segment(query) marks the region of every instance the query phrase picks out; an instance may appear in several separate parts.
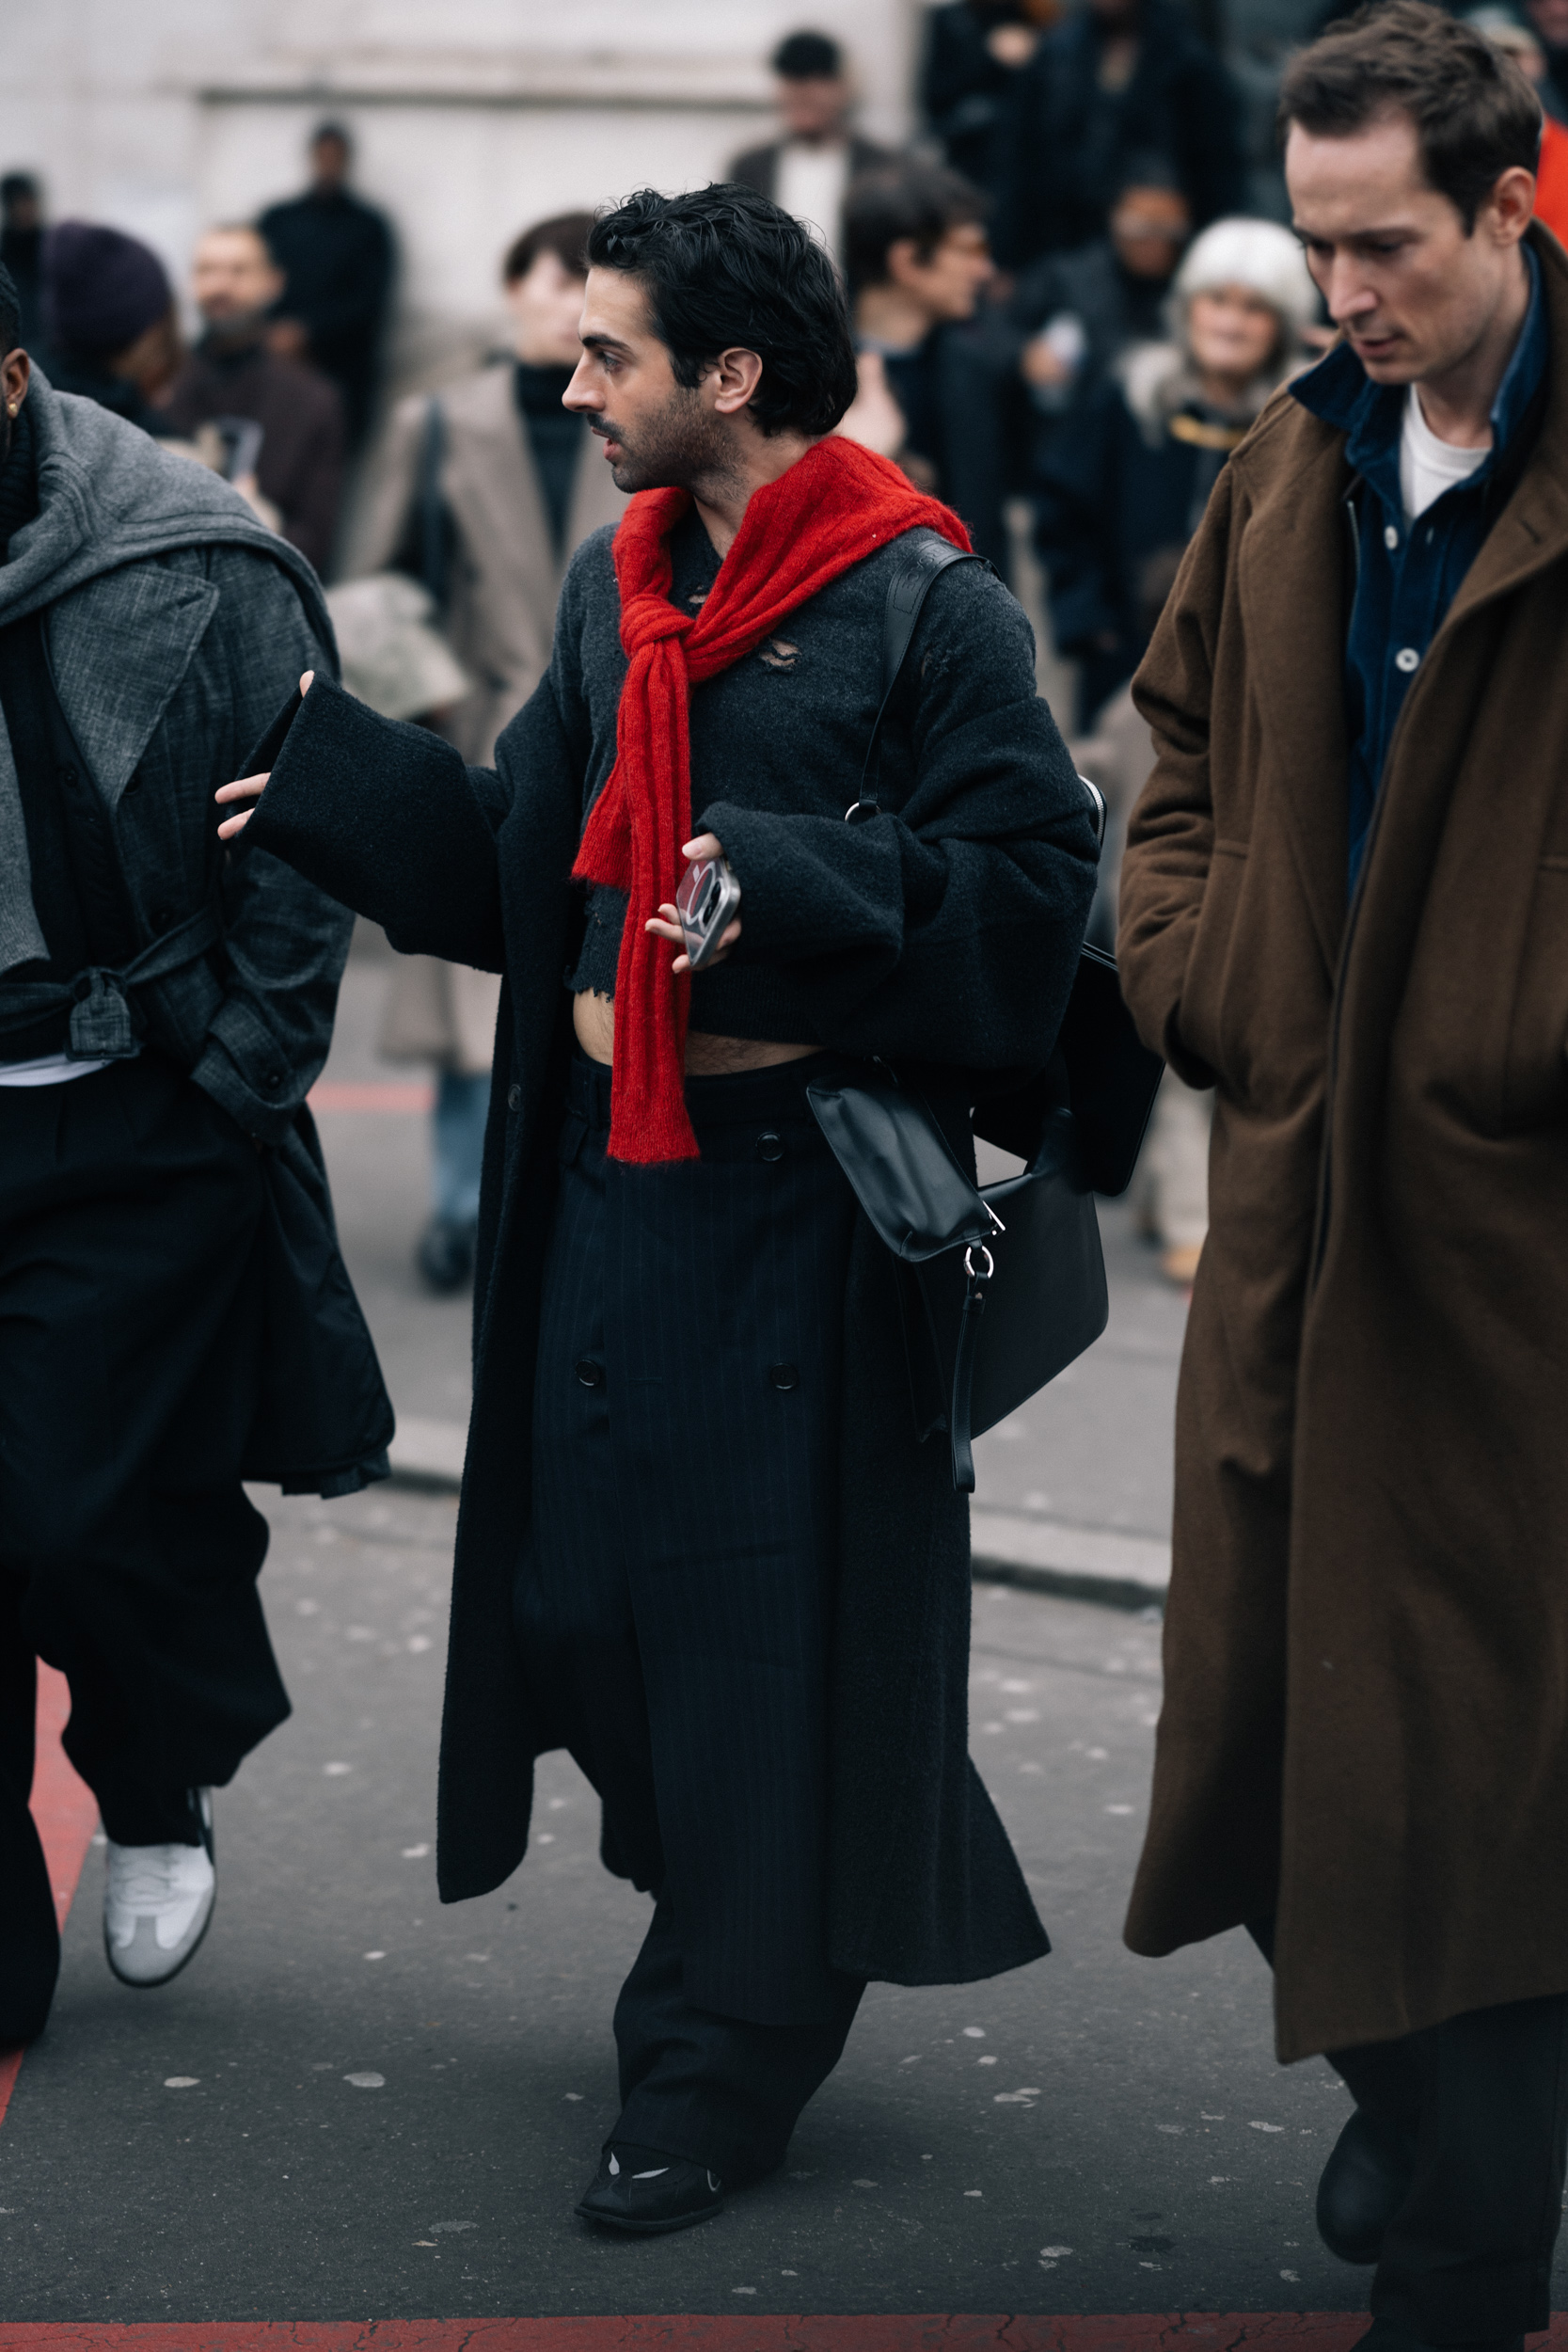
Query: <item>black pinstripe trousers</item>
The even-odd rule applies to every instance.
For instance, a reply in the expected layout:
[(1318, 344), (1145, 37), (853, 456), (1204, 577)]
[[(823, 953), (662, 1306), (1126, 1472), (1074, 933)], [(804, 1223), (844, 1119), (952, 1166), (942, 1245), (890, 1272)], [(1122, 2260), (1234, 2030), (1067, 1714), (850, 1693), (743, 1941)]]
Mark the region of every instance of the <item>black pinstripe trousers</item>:
[(532, 1512), (516, 1589), (517, 1639), (548, 1744), (567, 1746), (602, 1797), (606, 1863), (657, 1897), (654, 1922), (615, 2010), (625, 2107), (616, 2137), (702, 2161), (733, 2178), (777, 2162), (800, 2107), (838, 2058), (863, 1984), (828, 1966), (825, 1926), (827, 1645), (837, 1503), (843, 1303), (854, 1200), (803, 1099), (806, 1081), (834, 1066), (828, 1057), (687, 1085), (701, 1160), (643, 1168), (608, 1159), (610, 1073), (578, 1056), (572, 1067), (541, 1319), (534, 1416)]

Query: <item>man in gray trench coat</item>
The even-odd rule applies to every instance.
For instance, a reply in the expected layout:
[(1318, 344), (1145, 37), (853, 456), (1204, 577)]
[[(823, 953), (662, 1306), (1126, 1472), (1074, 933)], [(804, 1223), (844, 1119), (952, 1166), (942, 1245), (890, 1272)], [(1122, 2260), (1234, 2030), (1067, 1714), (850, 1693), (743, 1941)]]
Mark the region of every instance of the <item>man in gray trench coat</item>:
[(59, 1962), (52, 1890), (29, 1809), (37, 1657), (65, 1672), (72, 1698), (65, 1748), (98, 1799), (108, 1841), (104, 1941), (114, 1974), (138, 1987), (163, 1983), (190, 1959), (213, 1912), (212, 1789), (288, 1711), (255, 1588), (268, 1533), (241, 1479), (338, 1494), (384, 1473), (391, 1411), (340, 1257), (305, 1096), (326, 1054), (351, 916), (269, 858), (234, 863), (216, 841), (210, 795), (249, 748), (301, 660), (334, 664), (330, 625), (310, 566), (218, 479), (90, 402), (55, 393), (19, 347), (15, 288), (0, 269), (0, 2044), (28, 2037), (45, 2022)]
[[(574, 212), (534, 224), (513, 243), (501, 267), (513, 328), (513, 355), (428, 397), (413, 396), (393, 412), (356, 569), (396, 564), (417, 571), (441, 603), (446, 640), (470, 681), (469, 691), (435, 723), (471, 765), (491, 763), (498, 737), (532, 693), (549, 662), (557, 603), (570, 556), (594, 530), (619, 521), (625, 503), (582, 421), (562, 407), (562, 395), (577, 363), (590, 215)], [(380, 1044), (388, 1059), (434, 1062), (438, 1073), (434, 1125), (434, 1213), (418, 1250), (420, 1271), (436, 1290), (457, 1289), (472, 1273), (483, 1138), (499, 992), (499, 976), (416, 955), (401, 961), (391, 984)]]

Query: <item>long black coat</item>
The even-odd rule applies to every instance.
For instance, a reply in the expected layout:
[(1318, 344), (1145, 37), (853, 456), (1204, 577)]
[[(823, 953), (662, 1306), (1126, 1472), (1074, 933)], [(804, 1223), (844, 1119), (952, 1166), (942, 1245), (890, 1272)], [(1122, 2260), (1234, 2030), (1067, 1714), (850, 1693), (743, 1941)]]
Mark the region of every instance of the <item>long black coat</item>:
[[(624, 663), (608, 532), (579, 549), (563, 595), (551, 672), (499, 743), (497, 771), (469, 769), (428, 731), (382, 721), (333, 687), (317, 685), (285, 733), (246, 837), (385, 925), (395, 946), (504, 972), (482, 1200), (475, 1330), (475, 1394), (459, 1523), (441, 1773), (439, 1881), (446, 1900), (489, 1891), (524, 1854), (538, 1744), (512, 1631), (512, 1581), (528, 1513), (536, 1336), (572, 1025), (563, 980), (582, 932), (581, 894), (568, 882), (587, 801), (608, 772)], [(1049, 1053), (1069, 991), (1093, 882), (1093, 837), (1069, 762), (1034, 685), (1028, 628), (999, 582), (969, 564), (937, 581), (910, 654), (911, 703), (884, 773), (901, 811), (851, 829), (841, 821), (877, 704), (886, 549), (790, 615), (788, 658), (766, 648), (695, 691), (691, 711), (692, 810), (726, 842), (747, 894), (751, 970), (783, 964), (795, 1035), (854, 1052), (968, 1054), (975, 1067), (1010, 1067)], [(1024, 1963), (1048, 1948), (1016, 1861), (967, 1754), (969, 1559), (966, 1499), (953, 1492), (943, 1440), (917, 1443), (893, 1262), (861, 1219), (846, 1297), (842, 1497), (830, 1723), (830, 1958), (840, 1970), (901, 1982), (969, 1981)], [(748, 976), (742, 960), (713, 977), (707, 1025)], [(787, 955), (814, 918), (819, 940)]]

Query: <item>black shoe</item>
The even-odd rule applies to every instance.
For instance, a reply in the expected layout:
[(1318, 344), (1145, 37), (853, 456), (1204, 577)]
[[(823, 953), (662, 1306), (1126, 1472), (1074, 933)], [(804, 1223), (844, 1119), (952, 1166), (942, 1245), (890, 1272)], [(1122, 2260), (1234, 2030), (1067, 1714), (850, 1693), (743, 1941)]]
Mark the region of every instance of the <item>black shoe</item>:
[(1380, 2260), (1385, 2233), (1409, 2191), (1413, 2170), (1413, 2153), (1406, 2137), (1378, 2123), (1358, 2106), (1342, 2130), (1320, 2178), (1316, 2206), (1317, 2231), (1328, 2249), (1345, 2263), (1372, 2265)]
[(579, 2217), (628, 2233), (649, 2234), (674, 2232), (716, 2217), (722, 2208), (722, 2182), (705, 2167), (664, 2153), (625, 2143), (608, 2143), (603, 2151), (597, 2175), (575, 2209)]
[(428, 1286), (437, 1294), (449, 1295), (461, 1289), (472, 1277), (474, 1269), (476, 1229), (472, 1224), (434, 1216), (421, 1236), (416, 1251), (416, 1266)]

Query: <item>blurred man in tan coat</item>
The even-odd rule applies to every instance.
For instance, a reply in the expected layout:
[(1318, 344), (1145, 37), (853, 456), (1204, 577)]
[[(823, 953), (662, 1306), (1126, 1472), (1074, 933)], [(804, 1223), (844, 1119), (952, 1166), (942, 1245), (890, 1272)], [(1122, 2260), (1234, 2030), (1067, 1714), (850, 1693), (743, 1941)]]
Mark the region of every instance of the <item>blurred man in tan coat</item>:
[[(559, 589), (572, 552), (592, 531), (619, 519), (624, 503), (581, 420), (562, 407), (562, 397), (577, 363), (591, 215), (578, 212), (537, 223), (515, 241), (501, 274), (513, 322), (513, 356), (439, 391), (401, 403), (388, 428), (358, 568), (407, 570), (421, 580), (436, 600), (448, 644), (470, 683), (468, 692), (433, 717), (470, 765), (489, 764), (499, 734), (528, 699), (548, 664)], [(439, 1072), (434, 1120), (434, 1213), (417, 1251), (420, 1270), (434, 1289), (457, 1290), (471, 1275), (482, 1146), (499, 982), (496, 977), (420, 957), (402, 961), (391, 990), (380, 1047), (389, 1058), (431, 1060)]]

